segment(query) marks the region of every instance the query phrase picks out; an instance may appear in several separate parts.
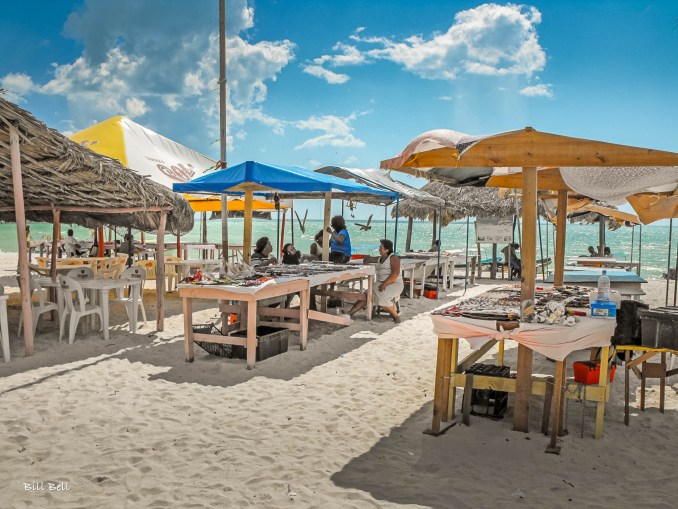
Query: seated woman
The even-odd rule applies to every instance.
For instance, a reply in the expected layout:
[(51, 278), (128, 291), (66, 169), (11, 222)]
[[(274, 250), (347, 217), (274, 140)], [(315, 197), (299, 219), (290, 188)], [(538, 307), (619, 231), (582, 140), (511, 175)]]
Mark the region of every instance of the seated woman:
[(273, 249), (272, 245), (268, 237), (262, 237), (257, 240), (254, 251), (251, 256), (251, 262), (253, 265), (264, 266), (277, 263), (277, 258), (270, 256)]
[(323, 231), (324, 230), (320, 230), (314, 237), (314, 242), (310, 246), (310, 252), (309, 259), (321, 260), (322, 258)]
[(336, 263), (348, 263), (351, 257), (351, 244), (350, 239), (343, 216), (337, 215), (331, 219), (331, 227), (326, 228), (327, 233), (331, 234), (329, 261)]
[(520, 246), (518, 243), (512, 243), (502, 249), (501, 251), (503, 254), (506, 261), (510, 260), (510, 280), (514, 277), (520, 278), (522, 273), (522, 268), (520, 259), (517, 255), (516, 251), (519, 250)]
[[(375, 257), (367, 256), (363, 259), (363, 263), (376, 263), (376, 282), (373, 286), (373, 298), (376, 305), (386, 309), (391, 316), (395, 323), (400, 323), (401, 319), (398, 314), (394, 304), (395, 298), (401, 294), (404, 288), (403, 280), (401, 275), (400, 262), (400, 258), (393, 253), (393, 242), (387, 239), (381, 239), (379, 249), (380, 257)], [(352, 316), (358, 311), (366, 307), (366, 300), (357, 301), (348, 314)]]
[(282, 264), (297, 265), (301, 263), (302, 253), (295, 248), (293, 244), (288, 243), (283, 246), (282, 257)]

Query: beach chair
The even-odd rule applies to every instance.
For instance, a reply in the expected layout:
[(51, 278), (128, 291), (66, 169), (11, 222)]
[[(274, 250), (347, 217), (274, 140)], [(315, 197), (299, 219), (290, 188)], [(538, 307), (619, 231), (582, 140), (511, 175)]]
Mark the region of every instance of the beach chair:
[[(91, 315), (99, 316), (100, 330), (103, 330), (103, 323), (102, 308), (90, 302), (85, 298), (83, 288), (77, 280), (68, 276), (60, 276), (61, 287), (65, 304), (63, 316), (61, 318), (59, 337), (60, 342), (62, 338), (66, 321), (66, 316), (70, 316), (69, 323), (69, 344), (73, 343), (78, 324), (81, 318)], [(75, 293), (75, 299), (72, 297)]]
[[(140, 308), (145, 326), (147, 321), (143, 300), (143, 288), (146, 275), (146, 271), (141, 267), (137, 267), (133, 266), (126, 269), (119, 278), (124, 279), (138, 279), (142, 280), (139, 297), (138, 304)], [(123, 288), (116, 289), (116, 297), (110, 301), (111, 303), (115, 302), (122, 303), (126, 308), (128, 320), (131, 320), (132, 312), (132, 306), (134, 305), (131, 293), (126, 297), (124, 295)]]
[(146, 274), (145, 280), (156, 280), (156, 267), (157, 263), (156, 260), (139, 260), (134, 262), (133, 266), (141, 267), (145, 270)]
[(181, 258), (176, 256), (168, 256), (165, 260), (165, 264), (167, 280), (167, 291), (173, 291), (176, 287), (179, 279), (178, 270), (176, 263), (181, 261)]
[[(33, 334), (35, 335), (40, 316), (48, 312), (55, 311), (59, 311), (59, 307), (57, 303), (46, 300), (45, 291), (37, 280), (29, 278), (31, 305), (31, 311), (33, 327)], [(23, 325), (23, 310), (22, 310), (19, 321), (19, 325), (17, 334), (20, 338)], [(33, 294), (37, 293), (37, 302), (33, 302)], [(20, 287), (21, 286), (20, 277), (17, 275), (17, 281)], [(59, 316), (59, 320), (61, 320), (61, 316)]]
[(77, 280), (88, 280), (94, 278), (94, 272), (92, 268), (88, 267), (79, 267), (81, 268), (76, 268), (69, 270), (66, 276)]

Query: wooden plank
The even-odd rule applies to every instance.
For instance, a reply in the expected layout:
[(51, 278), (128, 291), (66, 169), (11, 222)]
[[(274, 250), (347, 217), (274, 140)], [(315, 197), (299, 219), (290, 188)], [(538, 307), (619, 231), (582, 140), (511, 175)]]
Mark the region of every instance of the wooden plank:
[(261, 316), (286, 317), (289, 318), (298, 318), (300, 314), (299, 308), (279, 308), (259, 307), (258, 311), (258, 315)]
[(541, 433), (548, 436), (548, 430), (554, 390), (555, 381), (553, 377), (549, 377), (549, 378), (546, 382), (542, 420)]
[(462, 361), (456, 368), (456, 373), (463, 373), (486, 354), (490, 349), (492, 349), (498, 340), (490, 339), (478, 349), (473, 351), (465, 358)]
[(330, 243), (330, 236), (326, 230), (330, 225), (331, 219), (331, 192), (327, 192), (325, 195), (324, 209), (323, 222), (323, 232), (322, 261), (329, 261)]
[(193, 362), (194, 358), (194, 352), (192, 322), (192, 299), (189, 297), (183, 297), (184, 332), (185, 361), (189, 362)]
[(529, 409), (532, 379), (532, 369), (533, 351), (521, 344), (518, 345), (518, 359), (516, 383), (516, 391), (514, 415), (513, 430), (527, 432), (529, 431)]
[(297, 323), (284, 322), (274, 321), (266, 321), (258, 320), (258, 325), (264, 325), (277, 328), (283, 328), (291, 330), (300, 331), (301, 329), (301, 324)]
[[(367, 300), (367, 295), (363, 292), (353, 291), (327, 290), (319, 289), (315, 291), (315, 295), (318, 296), (336, 297), (338, 298), (350, 300)], [(326, 285), (322, 285), (323, 287)]]
[(555, 258), (554, 286), (559, 287), (563, 286), (565, 257), (566, 237), (567, 211), (568, 190), (562, 190), (558, 192), (557, 214), (556, 235)]
[[(446, 420), (454, 419), (456, 407), (456, 387), (451, 380), (447, 384), (447, 405)], [(451, 367), (454, 367), (455, 373), (457, 368), (459, 352), (458, 353), (459, 342), (459, 338), (453, 338), (451, 343), (451, 353), (449, 357), (449, 363), (448, 370), (449, 372)], [(455, 375), (452, 372), (450, 376)]]
[(193, 336), (193, 341), (199, 341), (213, 343), (232, 345), (247, 346), (247, 339), (243, 337), (223, 335), (217, 335), (194, 333)]
[(252, 190), (245, 191), (244, 218), (243, 247), (243, 263), (249, 264), (251, 259), (252, 239), (252, 220), (253, 198), (253, 194)]
[[(443, 422), (447, 422), (449, 419), (449, 399), (450, 375), (445, 378), (441, 402), (440, 400), (441, 408), (443, 413), (442, 418)], [(450, 373), (452, 368), (451, 358), (452, 360), (452, 351), (455, 345), (454, 346), (454, 341), (445, 341), (445, 348), (443, 352), (443, 373)]]
[(165, 245), (164, 241), (167, 212), (161, 212), (157, 232), (157, 244), (159, 247), (156, 252), (156, 300), (157, 306), (156, 327), (159, 332), (164, 331), (165, 303), (165, 256), (164, 249), (160, 247)]
[(470, 418), (472, 395), (474, 375), (472, 374), (467, 374), (464, 387), (464, 394), (462, 406), (462, 423), (467, 426), (471, 425), (470, 424)]
[(302, 351), (306, 349), (308, 332), (308, 316), (310, 300), (310, 291), (308, 287), (300, 292), (300, 316), (299, 318), (301, 326), (300, 337), (300, 348)]
[(329, 323), (333, 323), (339, 325), (350, 325), (354, 322), (350, 317), (346, 317), (334, 315), (332, 315), (318, 311), (312, 310), (308, 310), (308, 319), (311, 320), (321, 321)]
[(256, 303), (249, 302), (247, 312), (248, 323), (247, 334), (247, 341), (246, 345), (247, 351), (247, 369), (253, 369), (255, 366), (256, 358), (257, 338), (256, 334), (257, 326), (257, 308)]
[(23, 327), (25, 351), (26, 356), (33, 356), (33, 331), (32, 308), (29, 278), (28, 257), (28, 245), (26, 235), (26, 227), (21, 162), (19, 135), (15, 127), (9, 126), (10, 145), (15, 217), (18, 242), (18, 263), (21, 298), (21, 304), (23, 315)]

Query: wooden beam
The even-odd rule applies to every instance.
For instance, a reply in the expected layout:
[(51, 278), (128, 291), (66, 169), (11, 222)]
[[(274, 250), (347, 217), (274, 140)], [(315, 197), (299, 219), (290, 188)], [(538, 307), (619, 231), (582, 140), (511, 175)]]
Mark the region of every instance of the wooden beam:
[(53, 218), (52, 249), (50, 255), (50, 274), (52, 281), (56, 281), (57, 277), (57, 256), (59, 249), (60, 225), (60, 211), (56, 210), (53, 210)]
[[(543, 191), (553, 191), (570, 190), (561, 175), (559, 168), (546, 168), (538, 170), (538, 176), (537, 189)], [(494, 175), (489, 178), (486, 184), (487, 187), (497, 187), (511, 189), (521, 189), (523, 184), (523, 172), (501, 175)]]
[(243, 262), (249, 265), (251, 257), (252, 235), (252, 220), (253, 198), (253, 194), (252, 190), (247, 190), (245, 193), (244, 218), (243, 248)]
[[(531, 321), (534, 315), (534, 306), (536, 267), (536, 235), (537, 213), (537, 167), (524, 167), (523, 171), (524, 177), (523, 183), (522, 236), (521, 248), (522, 258), (521, 305), (521, 321)], [(532, 351), (521, 344), (518, 349), (518, 358), (514, 420), (513, 430), (527, 432), (529, 427), (529, 406), (531, 391), (532, 369)]]
[[(115, 214), (143, 212), (158, 212), (171, 210), (167, 207), (135, 207), (113, 208), (82, 207), (74, 206), (61, 206), (50, 204), (33, 205), (29, 204), (24, 206), (24, 211), (39, 211), (58, 210), (62, 212), (87, 212), (103, 214)], [(10, 212), (16, 209), (15, 207), (9, 206), (0, 206), (0, 212)]]
[(29, 356), (33, 354), (33, 331), (32, 308), (29, 278), (28, 259), (28, 248), (26, 234), (26, 227), (21, 165), (19, 134), (15, 126), (10, 126), (9, 130), (13, 188), (15, 205), (14, 204), (18, 242), (18, 258), (19, 278), (23, 319), (25, 355)]
[(324, 218), (323, 229), (323, 236), (322, 261), (329, 261), (330, 243), (330, 236), (325, 230), (330, 226), (331, 218), (331, 200), (332, 196), (331, 192), (326, 192), (325, 195)]
[(165, 299), (165, 256), (164, 252), (165, 238), (165, 231), (167, 212), (161, 212), (158, 228), (156, 242), (157, 247), (156, 252), (156, 278), (157, 322), (157, 331), (161, 333), (164, 329)]
[(555, 260), (554, 286), (559, 287), (563, 286), (564, 282), (565, 248), (566, 246), (566, 234), (567, 212), (568, 194), (568, 190), (562, 190), (558, 192), (556, 235)]

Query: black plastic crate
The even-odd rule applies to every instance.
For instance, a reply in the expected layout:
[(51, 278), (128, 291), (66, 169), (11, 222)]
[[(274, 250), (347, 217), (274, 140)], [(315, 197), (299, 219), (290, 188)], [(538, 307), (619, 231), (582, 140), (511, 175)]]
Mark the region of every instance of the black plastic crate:
[(659, 348), (678, 349), (678, 307), (663, 307), (650, 310), (640, 310), (641, 326), (642, 346), (653, 348)]
[[(287, 352), (289, 340), (289, 330), (284, 328), (276, 328), (264, 326), (259, 326), (256, 331), (257, 339), (256, 361), (260, 361), (279, 354)], [(232, 345), (232, 357), (240, 359), (246, 359), (247, 355), (247, 350), (246, 346)], [(247, 330), (232, 333), (232, 336), (243, 337), (247, 337)]]
[[(498, 391), (491, 389), (472, 389), (471, 394), (471, 414), (482, 417), (486, 417), (494, 419), (501, 419), (506, 411), (508, 404), (508, 392)], [(505, 378), (516, 378), (511, 374), (509, 366), (502, 366), (490, 364), (476, 363), (466, 370), (467, 374), (490, 376)], [(468, 396), (464, 393), (464, 398)]]
[[(195, 341), (193, 342), (210, 354), (222, 357), (230, 358), (234, 357), (232, 352), (233, 346), (228, 344), (216, 343), (201, 341)], [(220, 330), (212, 323), (206, 324), (193, 324), (193, 332), (196, 333), (223, 336)]]

